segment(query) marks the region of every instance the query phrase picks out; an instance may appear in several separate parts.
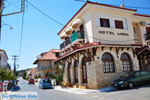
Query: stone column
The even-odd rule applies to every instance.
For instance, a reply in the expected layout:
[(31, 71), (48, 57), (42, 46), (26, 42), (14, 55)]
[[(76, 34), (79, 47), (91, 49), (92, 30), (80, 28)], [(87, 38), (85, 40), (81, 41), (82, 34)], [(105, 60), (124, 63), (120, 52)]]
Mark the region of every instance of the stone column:
[(68, 64), (66, 62), (65, 65), (63, 77), (63, 81), (67, 82), (68, 80)]
[(122, 63), (121, 60), (117, 59), (114, 61), (115, 72), (119, 73), (123, 71)]
[(138, 59), (132, 59), (133, 69), (135, 71), (139, 70), (140, 68), (139, 67), (139, 63)]
[(88, 88), (96, 89), (96, 68), (95, 64), (96, 64), (94, 60), (93, 62), (89, 62), (86, 64), (87, 68), (87, 76)]
[(74, 83), (74, 65), (72, 61), (71, 63), (71, 70), (70, 68), (71, 72), (70, 70), (71, 74), (71, 83)]

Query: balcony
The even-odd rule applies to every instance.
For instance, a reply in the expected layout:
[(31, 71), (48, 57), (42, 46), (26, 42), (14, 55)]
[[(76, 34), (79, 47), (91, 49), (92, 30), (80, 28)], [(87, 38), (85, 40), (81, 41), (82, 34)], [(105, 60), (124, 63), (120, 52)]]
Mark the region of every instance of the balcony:
[(78, 32), (74, 32), (71, 36), (72, 37), (68, 37), (65, 41), (66, 42), (61, 43), (60, 46), (60, 50), (61, 50), (71, 44), (77, 40), (79, 40), (80, 41), (84, 39), (84, 32), (82, 31), (83, 32), (79, 31)]
[(149, 40), (150, 40), (150, 33), (146, 33), (145, 36), (146, 41)]
[(84, 39), (84, 32), (82, 31), (83, 32), (80, 31), (78, 32), (74, 32), (71, 36), (71, 42), (73, 42), (79, 39)]
[(61, 51), (64, 47), (65, 49), (65, 43), (64, 42), (60, 44), (60, 49)]
[(71, 37), (68, 37), (65, 41), (65, 47), (69, 45), (70, 43), (71, 45)]

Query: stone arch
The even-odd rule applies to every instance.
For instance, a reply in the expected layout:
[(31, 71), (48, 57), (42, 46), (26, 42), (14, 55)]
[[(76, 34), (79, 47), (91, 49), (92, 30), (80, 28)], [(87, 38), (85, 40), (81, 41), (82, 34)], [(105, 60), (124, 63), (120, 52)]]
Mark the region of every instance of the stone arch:
[(108, 50), (104, 50), (106, 51), (101, 52), (99, 56), (100, 61), (102, 59), (102, 55), (105, 53), (107, 53), (111, 54), (114, 60), (118, 59), (117, 58), (116, 54), (112, 51)]
[(134, 59), (133, 54), (131, 52), (127, 51), (121, 51), (119, 54), (119, 60), (120, 58), (123, 53), (127, 53), (129, 55), (130, 59)]
[(114, 59), (111, 53), (107, 52), (103, 53), (103, 54), (101, 58), (102, 62), (103, 70), (104, 73), (113, 72), (115, 72), (115, 65), (114, 67), (115, 62), (114, 64)]
[(82, 59), (81, 66), (82, 72), (81, 76), (82, 74), (82, 83), (87, 83), (87, 68), (86, 63), (91, 61), (91, 58), (89, 57), (85, 57), (85, 55)]
[(130, 71), (132, 71), (133, 70), (131, 58), (129, 54), (125, 52), (120, 55), (120, 59), (122, 63), (122, 66), (123, 72)]

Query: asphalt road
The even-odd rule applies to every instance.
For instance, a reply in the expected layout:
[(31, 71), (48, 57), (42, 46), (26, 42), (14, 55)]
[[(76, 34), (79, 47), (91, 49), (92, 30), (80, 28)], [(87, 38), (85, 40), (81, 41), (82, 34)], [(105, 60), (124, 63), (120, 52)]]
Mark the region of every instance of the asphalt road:
[(39, 89), (39, 87), (35, 85), (30, 85), (26, 82), (24, 80), (20, 80), (18, 85), (20, 86), (20, 90), (16, 92), (38, 92), (38, 100), (97, 100), (99, 99), (91, 96), (85, 95), (84, 95), (69, 93), (65, 92), (52, 89), (43, 89), (45, 90)]

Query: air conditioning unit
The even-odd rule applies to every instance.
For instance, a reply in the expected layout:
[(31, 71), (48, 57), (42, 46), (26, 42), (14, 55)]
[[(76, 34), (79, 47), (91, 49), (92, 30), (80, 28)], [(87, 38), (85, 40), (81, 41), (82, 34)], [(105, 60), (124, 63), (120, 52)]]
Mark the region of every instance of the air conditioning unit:
[(141, 21), (140, 23), (143, 27), (144, 25), (145, 27), (146, 23), (145, 21)]

